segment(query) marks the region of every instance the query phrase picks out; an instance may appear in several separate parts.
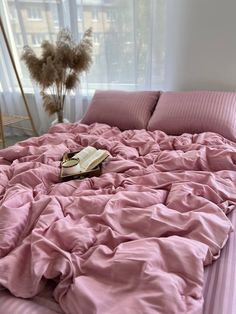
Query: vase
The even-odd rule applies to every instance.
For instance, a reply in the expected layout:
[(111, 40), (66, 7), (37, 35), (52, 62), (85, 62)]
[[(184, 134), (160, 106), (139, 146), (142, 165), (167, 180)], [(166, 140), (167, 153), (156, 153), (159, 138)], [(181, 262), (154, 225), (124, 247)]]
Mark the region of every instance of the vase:
[(57, 113), (57, 116), (58, 123), (63, 123), (64, 114), (63, 110), (58, 110), (60, 111), (57, 111), (56, 115)]
[(52, 121), (51, 125), (54, 125), (58, 123), (69, 123), (70, 121), (68, 119), (64, 118), (64, 114), (63, 110), (60, 110), (56, 112), (56, 117), (57, 115), (56, 119)]

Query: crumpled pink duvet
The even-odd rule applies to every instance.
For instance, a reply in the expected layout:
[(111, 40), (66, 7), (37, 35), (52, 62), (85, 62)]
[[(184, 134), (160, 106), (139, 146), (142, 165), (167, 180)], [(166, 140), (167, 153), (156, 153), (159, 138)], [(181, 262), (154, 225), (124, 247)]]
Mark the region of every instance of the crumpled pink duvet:
[[(9, 289), (14, 295), (25, 298), (29, 298), (38, 294), (49, 280), (53, 280), (56, 285), (54, 296), (66, 314), (144, 314), (161, 313), (165, 314), (192, 313), (202, 313), (203, 300), (202, 293), (204, 267), (220, 256), (220, 251), (226, 242), (232, 226), (226, 214), (235, 207), (236, 195), (236, 145), (214, 133), (204, 133), (197, 135), (168, 136), (160, 131), (130, 130), (122, 132), (118, 129), (102, 124), (95, 124), (88, 126), (81, 124), (58, 124), (50, 129), (49, 133), (37, 138), (32, 138), (0, 151), (0, 200), (0, 286)], [(111, 156), (103, 163), (102, 176), (79, 180), (59, 182), (60, 160), (64, 152), (77, 151), (88, 145), (109, 150)]]

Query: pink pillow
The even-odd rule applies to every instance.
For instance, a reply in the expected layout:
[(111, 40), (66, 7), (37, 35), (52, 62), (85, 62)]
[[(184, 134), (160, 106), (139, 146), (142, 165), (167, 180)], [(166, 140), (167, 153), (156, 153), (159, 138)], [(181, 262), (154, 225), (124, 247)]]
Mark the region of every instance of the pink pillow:
[(190, 92), (166, 92), (162, 93), (154, 112), (148, 124), (148, 130), (152, 131), (155, 130), (161, 130), (170, 135), (179, 135), (183, 133), (191, 133), (191, 134), (204, 132), (208, 131), (218, 133), (231, 140), (236, 141), (236, 93), (232, 92), (202, 91), (194, 91)]
[(91, 124), (95, 122), (105, 123), (111, 126), (115, 126), (122, 130), (131, 129), (141, 129), (146, 128), (149, 120), (152, 114), (158, 100), (160, 92), (154, 91), (116, 91), (112, 90), (106, 91), (101, 91), (99, 90), (95, 92), (95, 94), (87, 111), (80, 123)]

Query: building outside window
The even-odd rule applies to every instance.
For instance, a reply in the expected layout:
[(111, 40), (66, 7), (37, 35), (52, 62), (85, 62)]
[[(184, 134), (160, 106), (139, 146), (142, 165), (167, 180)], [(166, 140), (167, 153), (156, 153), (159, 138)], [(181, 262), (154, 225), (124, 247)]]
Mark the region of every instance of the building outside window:
[(10, 19), (12, 20), (16, 20), (17, 18), (17, 12), (15, 6), (11, 5), (10, 4), (9, 9)]
[(37, 47), (39, 47), (44, 39), (45, 39), (45, 35), (44, 34), (34, 33), (35, 34), (31, 34), (31, 38), (32, 46)]
[(53, 21), (54, 29), (57, 31), (59, 31), (59, 24), (60, 26), (58, 12), (56, 4), (55, 3), (52, 7), (52, 10), (50, 11)]
[(42, 11), (40, 7), (38, 6), (31, 6), (27, 8), (27, 13), (28, 19), (33, 20), (41, 20), (42, 18)]
[(98, 22), (98, 12), (97, 8), (93, 8), (92, 11), (92, 21), (94, 22)]
[(18, 47), (22, 47), (23, 43), (22, 34), (20, 33), (16, 33), (15, 36), (15, 40), (16, 44)]
[(83, 10), (81, 6), (77, 6), (77, 19), (78, 21), (82, 21), (82, 14), (83, 14), (82, 10)]
[(107, 11), (106, 9), (106, 20), (109, 22), (114, 22), (115, 20), (115, 14), (114, 9), (113, 11), (110, 7)]
[(100, 43), (100, 37), (101, 37), (100, 33), (94, 33), (93, 38), (94, 43), (95, 45), (99, 45)]

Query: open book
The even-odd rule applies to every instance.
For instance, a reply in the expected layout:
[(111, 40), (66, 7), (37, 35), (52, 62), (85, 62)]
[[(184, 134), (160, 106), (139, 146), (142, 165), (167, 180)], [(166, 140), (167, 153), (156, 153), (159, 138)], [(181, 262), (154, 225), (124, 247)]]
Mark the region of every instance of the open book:
[(109, 154), (106, 150), (100, 149), (97, 150), (97, 149), (91, 146), (89, 146), (72, 156), (73, 159), (78, 159), (80, 164), (81, 172), (83, 172), (88, 171), (93, 169), (97, 166), (104, 160), (109, 156)]
[(66, 180), (74, 179), (79, 178), (95, 176), (99, 176), (101, 172), (101, 168), (99, 166), (109, 155), (108, 151), (101, 149), (97, 149), (93, 147), (89, 146), (78, 152), (65, 153), (62, 160), (61, 165), (61, 170), (60, 175), (61, 179)]

